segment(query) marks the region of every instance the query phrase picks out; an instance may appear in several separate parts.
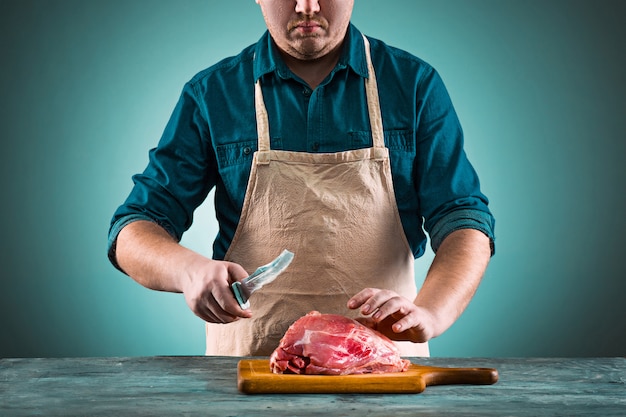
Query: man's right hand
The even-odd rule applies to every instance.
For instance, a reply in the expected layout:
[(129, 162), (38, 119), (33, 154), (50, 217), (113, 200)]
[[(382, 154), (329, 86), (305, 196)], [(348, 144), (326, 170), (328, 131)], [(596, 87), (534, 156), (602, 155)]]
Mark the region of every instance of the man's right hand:
[(116, 246), (116, 259), (123, 271), (144, 287), (156, 290), (183, 293), (190, 309), (199, 317), (207, 322), (220, 323), (232, 322), (238, 318), (248, 318), (252, 316), (251, 310), (242, 310), (236, 300), (230, 288), (231, 284), (248, 276), (243, 267), (231, 262), (211, 260), (181, 245), (159, 225), (145, 220), (139, 220), (126, 225), (118, 234)]
[(250, 310), (242, 310), (234, 297), (230, 287), (233, 282), (242, 280), (249, 275), (242, 266), (231, 262), (210, 260), (203, 257), (198, 262), (186, 267), (186, 276), (182, 284), (182, 291), (189, 307), (199, 318), (212, 323), (226, 323), (234, 321), (240, 317), (249, 318), (252, 314)]

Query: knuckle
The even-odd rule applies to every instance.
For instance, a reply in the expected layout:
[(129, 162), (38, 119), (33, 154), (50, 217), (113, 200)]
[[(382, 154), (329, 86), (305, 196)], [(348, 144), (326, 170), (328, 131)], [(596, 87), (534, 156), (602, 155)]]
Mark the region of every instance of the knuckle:
[(375, 289), (373, 288), (368, 287), (368, 288), (363, 289), (362, 293), (363, 295), (364, 296), (369, 298), (373, 297), (376, 293)]

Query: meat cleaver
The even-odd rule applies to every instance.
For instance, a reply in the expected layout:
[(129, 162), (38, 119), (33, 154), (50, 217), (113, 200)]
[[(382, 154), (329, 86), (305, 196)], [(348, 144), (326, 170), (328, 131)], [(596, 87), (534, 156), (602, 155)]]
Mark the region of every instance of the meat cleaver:
[(293, 253), (285, 249), (278, 257), (271, 262), (259, 268), (249, 276), (241, 281), (235, 282), (230, 286), (241, 308), (245, 310), (250, 307), (249, 299), (251, 294), (265, 285), (271, 282), (289, 266), (294, 257)]

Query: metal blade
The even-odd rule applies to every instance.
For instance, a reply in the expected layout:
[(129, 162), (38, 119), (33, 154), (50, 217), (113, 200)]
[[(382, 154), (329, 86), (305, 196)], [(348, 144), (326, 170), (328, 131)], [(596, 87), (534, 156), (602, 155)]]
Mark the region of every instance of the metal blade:
[(252, 293), (277, 278), (289, 265), (293, 259), (294, 254), (288, 250), (284, 250), (279, 256), (271, 262), (258, 268), (253, 274), (239, 282), (236, 282), (231, 285), (232, 290), (241, 308), (246, 309), (250, 307), (249, 298)]

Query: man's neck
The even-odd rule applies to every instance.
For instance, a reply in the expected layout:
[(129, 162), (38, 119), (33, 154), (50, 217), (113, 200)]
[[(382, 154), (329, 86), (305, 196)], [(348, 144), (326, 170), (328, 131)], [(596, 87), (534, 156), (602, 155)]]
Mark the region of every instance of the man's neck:
[(307, 83), (311, 89), (315, 89), (331, 72), (335, 67), (341, 55), (342, 46), (341, 43), (338, 47), (322, 57), (316, 59), (306, 60), (297, 59), (286, 53), (281, 51), (281, 55), (284, 61), (291, 71)]

